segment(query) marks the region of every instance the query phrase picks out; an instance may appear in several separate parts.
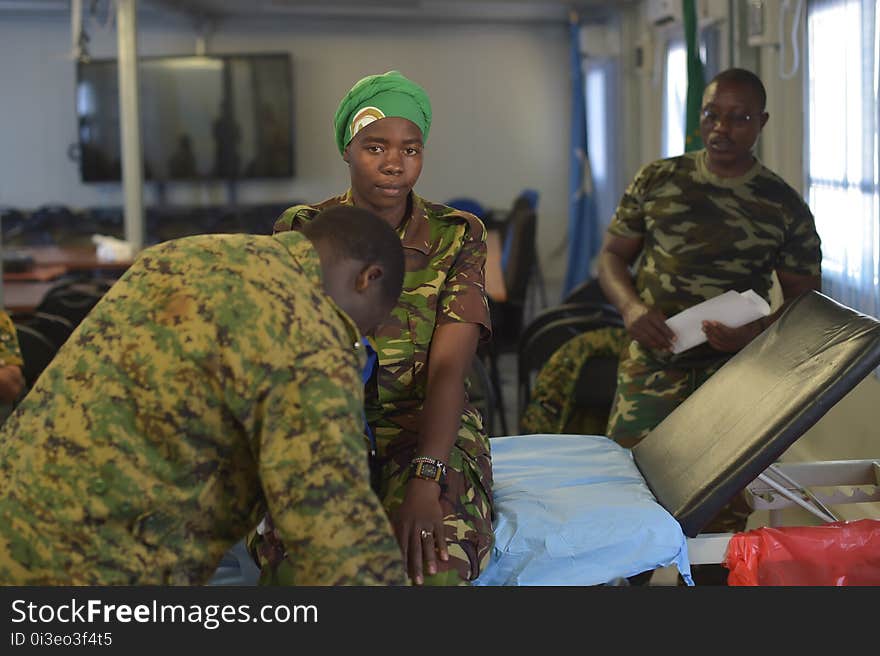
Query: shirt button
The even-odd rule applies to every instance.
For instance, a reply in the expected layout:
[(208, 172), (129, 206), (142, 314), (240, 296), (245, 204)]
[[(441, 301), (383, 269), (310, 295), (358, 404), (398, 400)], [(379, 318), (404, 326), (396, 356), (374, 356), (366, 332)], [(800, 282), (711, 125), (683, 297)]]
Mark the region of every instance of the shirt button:
[(356, 350), (360, 349), (362, 345), (360, 341), (355, 341), (353, 345), (353, 348)]

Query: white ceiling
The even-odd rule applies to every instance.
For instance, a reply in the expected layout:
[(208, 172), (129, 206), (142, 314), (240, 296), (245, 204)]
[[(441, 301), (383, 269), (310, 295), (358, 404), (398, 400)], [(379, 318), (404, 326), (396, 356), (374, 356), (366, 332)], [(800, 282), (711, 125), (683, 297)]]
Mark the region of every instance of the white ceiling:
[[(571, 0), (567, 1), (547, 0), (137, 0), (140, 12), (177, 15), (197, 20), (230, 21), (264, 18), (280, 21), (307, 17), (326, 18), (342, 17), (385, 20), (414, 19), (439, 22), (460, 21), (483, 21), (516, 22), (522, 21), (551, 22), (568, 21), (570, 10), (575, 9), (585, 18), (605, 16), (637, 0)], [(69, 12), (72, 0), (0, 0), (0, 14), (31, 14)], [(111, 0), (80, 0), (84, 11), (98, 10), (106, 12)]]

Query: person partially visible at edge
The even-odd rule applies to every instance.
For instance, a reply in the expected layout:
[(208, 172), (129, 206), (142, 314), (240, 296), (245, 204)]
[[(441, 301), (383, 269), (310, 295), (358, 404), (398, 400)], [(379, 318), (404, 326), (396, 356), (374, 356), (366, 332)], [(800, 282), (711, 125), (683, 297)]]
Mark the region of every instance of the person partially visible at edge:
[(370, 488), (368, 464), (362, 446), (363, 389), (360, 376), (365, 357), (359, 335), (385, 319), (401, 291), (404, 255), (393, 229), (365, 210), (338, 208), (322, 213), (301, 233), (203, 235), (168, 241), (145, 250), (77, 328), (0, 431), (0, 583), (20, 585), (179, 585), (207, 583), (226, 550), (254, 529), (268, 507), (293, 556), (289, 579), (299, 585), (408, 584), (406, 571), (387, 516)]
[[(700, 130), (705, 148), (643, 166), (625, 192), (605, 236), (598, 263), (600, 285), (608, 298), (620, 310), (631, 341), (620, 358), (616, 395), (606, 433), (626, 448), (635, 445), (730, 358), (757, 336), (779, 316), (786, 304), (807, 290), (820, 289), (821, 259), (820, 241), (811, 212), (799, 193), (757, 159), (752, 151), (768, 119), (765, 88), (758, 77), (745, 69), (726, 69), (710, 81), (703, 94)], [(730, 290), (744, 291), (750, 288), (769, 302), (775, 272), (785, 304), (770, 315), (737, 328), (710, 321), (703, 323), (707, 343), (673, 355), (674, 334), (664, 321), (678, 312)], [(717, 530), (743, 530), (748, 512), (743, 511)], [(629, 268), (641, 257), (634, 279)]]
[(25, 382), (22, 371), (23, 361), (15, 326), (11, 317), (7, 312), (0, 310), (0, 404), (12, 404), (18, 399), (25, 387)]
[[(479, 414), (468, 402), (464, 382), (480, 340), (489, 338), (490, 324), (484, 281), (486, 231), (476, 216), (422, 199), (413, 191), (422, 169), (424, 150), (432, 118), (430, 102), (424, 89), (396, 71), (361, 78), (341, 100), (334, 116), (336, 144), (350, 171), (350, 190), (320, 203), (290, 207), (276, 222), (275, 231), (304, 229), (318, 212), (329, 207), (353, 205), (371, 210), (397, 231), (407, 259), (403, 292), (389, 319), (376, 328), (372, 336), (378, 352), (378, 368), (366, 387), (367, 432), (376, 452), (373, 462), (376, 490), (390, 518), (414, 584), (455, 585), (472, 582), (487, 565), (492, 547), (492, 476), (489, 441)], [(272, 549), (264, 538), (250, 545), (262, 567), (262, 582), (278, 581), (281, 549)]]

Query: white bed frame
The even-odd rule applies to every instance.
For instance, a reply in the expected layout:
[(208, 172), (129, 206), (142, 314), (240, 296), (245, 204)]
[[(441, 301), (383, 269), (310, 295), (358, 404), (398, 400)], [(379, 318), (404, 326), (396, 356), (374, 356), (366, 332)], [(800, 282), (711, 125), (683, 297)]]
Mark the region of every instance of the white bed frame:
[[(769, 511), (769, 526), (781, 526), (783, 509), (800, 506), (824, 522), (841, 521), (829, 507), (844, 504), (880, 502), (880, 460), (856, 460), (824, 461), (796, 463), (778, 463), (770, 467), (746, 488), (747, 501), (754, 511)], [(729, 541), (733, 534), (725, 533), (703, 534), (687, 539), (689, 561), (692, 565), (718, 563), (723, 562)]]

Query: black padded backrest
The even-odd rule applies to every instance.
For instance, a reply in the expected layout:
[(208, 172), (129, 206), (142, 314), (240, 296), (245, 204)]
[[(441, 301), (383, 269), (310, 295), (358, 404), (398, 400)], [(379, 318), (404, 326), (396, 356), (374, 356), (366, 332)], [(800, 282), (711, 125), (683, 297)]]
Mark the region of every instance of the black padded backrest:
[(578, 302), (576, 303), (565, 303), (545, 310), (535, 315), (523, 330), (519, 338), (518, 350), (522, 350), (536, 333), (547, 325), (561, 318), (575, 316), (592, 316), (603, 325), (623, 326), (623, 320), (615, 307), (607, 303), (587, 302)]
[(563, 301), (565, 303), (589, 302), (610, 304), (601, 287), (597, 277), (581, 283), (570, 291)]
[(725, 504), (769, 466), (836, 403), (880, 363), (880, 321), (854, 311), (817, 292), (808, 292), (793, 302), (776, 322), (734, 357), (632, 449), (635, 461), (659, 502), (679, 521), (686, 535), (694, 538)]
[(33, 328), (39, 332), (53, 343), (57, 349), (61, 347), (73, 331), (75, 327), (73, 323), (68, 319), (59, 315), (50, 314), (43, 312), (34, 312), (32, 313), (16, 313), (12, 315), (16, 325), (24, 325)]
[(510, 214), (507, 224), (507, 237), (510, 241), (509, 252), (504, 271), (504, 280), (510, 303), (524, 304), (529, 281), (536, 258), (536, 213), (529, 205), (526, 199), (521, 197), (516, 200)]
[(475, 355), (472, 360), (471, 368), (466, 377), (466, 386), (468, 399), (473, 406), (480, 412), (487, 435), (494, 436), (494, 427), (495, 403), (490, 377), (485, 365), (479, 355)]
[(52, 341), (38, 330), (30, 326), (22, 324), (16, 324), (15, 326), (20, 349), (23, 361), (22, 372), (28, 389), (30, 389), (54, 357), (58, 349)]
[[(571, 339), (585, 332), (611, 326), (622, 326), (622, 320), (617, 316), (608, 314), (600, 308), (595, 308), (587, 313), (567, 315), (563, 313), (552, 319), (542, 320), (535, 331), (528, 330), (520, 341), (517, 356), (517, 412), (520, 417), (530, 401), (531, 396), (532, 376), (542, 368), (558, 349)], [(612, 380), (616, 380), (617, 358), (611, 358), (615, 376)], [(595, 376), (599, 373), (594, 367), (590, 367), (590, 373), (584, 376)], [(592, 382), (599, 380), (604, 382), (608, 379), (601, 373), (599, 378), (594, 378)]]

